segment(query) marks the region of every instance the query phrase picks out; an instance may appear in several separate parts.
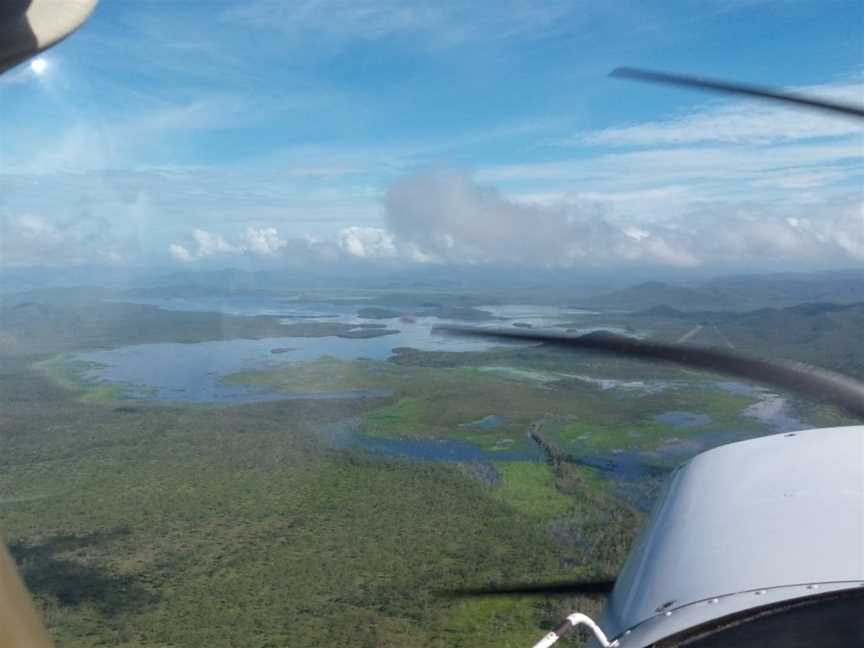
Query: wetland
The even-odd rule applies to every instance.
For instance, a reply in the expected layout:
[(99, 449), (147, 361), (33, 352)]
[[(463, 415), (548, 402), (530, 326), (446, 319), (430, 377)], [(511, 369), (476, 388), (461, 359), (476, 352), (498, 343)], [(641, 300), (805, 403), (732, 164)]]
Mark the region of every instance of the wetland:
[(616, 331), (661, 339), (682, 335), (680, 323), (590, 310), (405, 292), (394, 295), (205, 298), (21, 304), (2, 312), (0, 387), (4, 451), (0, 460), (0, 503), (7, 540), (56, 640), (63, 645), (231, 646), (258, 635), (281, 646), (302, 643), (372, 646), (491, 646), (527, 644), (574, 606), (597, 612), (602, 601), (533, 598), (453, 600), (435, 596), (440, 589), (501, 582), (555, 580), (563, 570), (572, 578), (614, 577), (667, 472), (700, 451), (734, 440), (847, 420), (835, 411), (760, 387), (669, 367), (525, 345), (431, 334), (442, 323)]

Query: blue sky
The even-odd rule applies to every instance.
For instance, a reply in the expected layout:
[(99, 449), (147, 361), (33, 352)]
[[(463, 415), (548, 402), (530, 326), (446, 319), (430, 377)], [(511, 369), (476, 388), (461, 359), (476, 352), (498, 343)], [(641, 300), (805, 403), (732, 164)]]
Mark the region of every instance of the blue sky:
[(847, 266), (864, 264), (864, 134), (855, 122), (744, 101), (608, 79), (617, 65), (632, 65), (808, 89), (819, 94), (864, 102), (864, 6), (859, 2), (732, 1), (664, 2), (305, 0), (150, 0), (137, 3), (103, 0), (87, 26), (43, 57), (47, 65), (41, 75), (25, 64), (0, 78), (4, 123), (0, 140), (0, 263), (10, 265), (109, 263), (130, 265), (280, 263), (352, 258), (465, 263), (501, 262), (560, 266), (642, 264), (694, 267), (709, 265)]

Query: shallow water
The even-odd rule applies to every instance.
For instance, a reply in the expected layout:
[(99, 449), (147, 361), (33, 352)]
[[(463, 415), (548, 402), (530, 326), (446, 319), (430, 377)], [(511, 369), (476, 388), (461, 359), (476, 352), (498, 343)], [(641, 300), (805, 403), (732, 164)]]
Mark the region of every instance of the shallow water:
[(518, 451), (505, 450), (495, 451), (485, 450), (469, 442), (449, 439), (435, 440), (389, 439), (357, 435), (350, 447), (368, 452), (426, 461), (478, 462), (495, 461), (542, 461), (544, 457), (539, 450), (529, 449)]
[[(221, 384), (221, 378), (231, 373), (285, 366), (290, 366), (290, 362), (315, 360), (325, 356), (348, 360), (360, 358), (383, 360), (391, 356), (393, 347), (412, 346), (416, 348), (456, 350), (482, 350), (493, 346), (483, 340), (454, 338), (442, 342), (443, 338), (427, 336), (401, 334), (365, 339), (350, 339), (334, 337), (307, 338), (299, 337), (256, 340), (239, 339), (188, 344), (170, 343), (135, 345), (76, 354), (75, 359), (98, 364), (84, 375), (94, 382), (118, 383), (131, 386), (134, 394), (141, 398), (202, 402), (250, 402), (273, 399), (277, 393), (264, 388)], [(273, 348), (292, 348), (290, 352), (272, 354)]]
[(712, 419), (709, 415), (683, 411), (672, 411), (655, 416), (654, 421), (678, 428), (688, 428), (705, 426), (711, 423)]
[(575, 374), (560, 374), (565, 377), (571, 378), (592, 384), (604, 391), (615, 389), (626, 391), (642, 392), (648, 394), (661, 392), (669, 388), (674, 384), (670, 381), (660, 380), (627, 380), (603, 378), (595, 378), (590, 376)]
[[(442, 325), (465, 325), (462, 321), (443, 319), (430, 316), (418, 316), (406, 320), (392, 319), (384, 321), (398, 333), (373, 338), (353, 339), (335, 337), (286, 337), (257, 340), (223, 340), (190, 344), (168, 343), (137, 345), (77, 354), (74, 358), (99, 365), (86, 373), (88, 379), (95, 382), (119, 383), (128, 387), (134, 397), (177, 401), (238, 403), (285, 398), (281, 393), (270, 388), (220, 384), (221, 377), (234, 372), (269, 368), (299, 361), (312, 361), (327, 356), (345, 360), (359, 359), (387, 360), (398, 346), (428, 351), (481, 351), (520, 343), (431, 333), (434, 327)], [(170, 310), (218, 312), (234, 315), (280, 315), (286, 323), (309, 322), (335, 322), (358, 325), (381, 324), (381, 320), (359, 318), (356, 314), (362, 303), (303, 302), (291, 297), (241, 296), (221, 298), (160, 298), (127, 300), (133, 303), (147, 304)], [(517, 321), (529, 321), (534, 325), (559, 325), (568, 318), (589, 312), (576, 309), (561, 309), (551, 306), (497, 305), (482, 308), (503, 319), (494, 321), (493, 326), (507, 326)], [(322, 393), (311, 397), (324, 398)]]
[(393, 439), (367, 436), (360, 433), (360, 419), (350, 418), (320, 427), (320, 432), (323, 437), (339, 448), (363, 451), (375, 455), (383, 455), (421, 461), (442, 461), (464, 463), (499, 461), (543, 461), (544, 455), (540, 448), (532, 445), (525, 449), (516, 451), (510, 450), (493, 451), (484, 449), (470, 442), (450, 439)]
[(790, 413), (788, 401), (784, 398), (775, 394), (765, 393), (764, 397), (756, 403), (745, 409), (744, 414), (768, 424), (776, 432), (789, 432), (805, 429), (809, 426)]
[(758, 401), (741, 412), (746, 416), (756, 419), (766, 424), (778, 433), (802, 430), (810, 427), (803, 421), (792, 414), (790, 404), (787, 398), (774, 393), (765, 388), (732, 381), (720, 381), (715, 384), (720, 388), (731, 393), (742, 395), (750, 395), (758, 397)]
[[(433, 326), (456, 322), (420, 316), (411, 321), (387, 320), (389, 325), (400, 330), (394, 335), (363, 339), (348, 339), (336, 337), (292, 337), (257, 340), (231, 340), (184, 344), (174, 343), (137, 345), (78, 354), (74, 358), (98, 364), (86, 373), (90, 380), (126, 384), (134, 397), (159, 400), (234, 404), (283, 399), (308, 399), (383, 398), (393, 395), (389, 389), (349, 390), (289, 395), (271, 387), (222, 384), (221, 377), (235, 372), (279, 367), (290, 368), (292, 362), (314, 360), (326, 356), (349, 360), (360, 358), (387, 360), (397, 346), (433, 351), (481, 351), (501, 345), (484, 339), (431, 335)], [(576, 446), (567, 449), (573, 460), (597, 468), (616, 483), (619, 494), (642, 508), (651, 502), (643, 484), (656, 484), (671, 467), (702, 451), (741, 438), (732, 433), (689, 434), (684, 439), (672, 438), (652, 451), (626, 451), (601, 453)], [(446, 461), (470, 464), (493, 461), (543, 461), (543, 451), (532, 444), (528, 449), (491, 451), (462, 440), (385, 439), (361, 435), (357, 421), (321, 432), (338, 446), (382, 456), (396, 456), (419, 461)], [(141, 302), (177, 310), (216, 311), (239, 315), (277, 314), (289, 321), (334, 321), (356, 324), (382, 321), (356, 318), (357, 304), (302, 303), (287, 299), (239, 297), (230, 299), (154, 300)], [(741, 413), (758, 420), (777, 433), (801, 429), (807, 426), (790, 414), (786, 399), (762, 388), (731, 381), (715, 381), (716, 388), (759, 399)], [(674, 387), (679, 381), (606, 379), (580, 375), (538, 372), (496, 366), (482, 368), (540, 382), (568, 377), (590, 382), (604, 389), (650, 393)], [(498, 317), (539, 326), (557, 326), (568, 317), (585, 313), (546, 307), (507, 305), (483, 308)], [(656, 417), (656, 421), (687, 430), (712, 423), (710, 415), (673, 410)], [(493, 414), (464, 425), (481, 429), (494, 429), (502, 424), (502, 418)], [(508, 321), (497, 320), (494, 326), (508, 326)], [(274, 355), (273, 349), (285, 350)]]
[(476, 307), (480, 310), (488, 312), (498, 318), (529, 325), (533, 327), (548, 328), (558, 327), (566, 325), (575, 317), (579, 316), (600, 315), (596, 312), (573, 308), (564, 308), (548, 305), (504, 304), (502, 305), (483, 305)]
[(492, 414), (484, 417), (478, 420), (463, 424), (462, 427), (467, 428), (487, 430), (498, 428), (504, 421), (503, 417)]
[[(127, 385), (134, 397), (177, 401), (238, 403), (285, 398), (280, 392), (268, 388), (221, 384), (220, 379), (230, 373), (280, 366), (299, 361), (313, 361), (325, 356), (346, 360), (358, 359), (387, 360), (397, 347), (408, 347), (428, 351), (481, 351), (514, 344), (485, 339), (431, 334), (434, 326), (461, 322), (430, 317), (418, 317), (412, 321), (398, 323), (398, 333), (385, 336), (355, 339), (332, 336), (320, 337), (284, 337), (255, 340), (243, 339), (212, 341), (188, 344), (170, 343), (135, 345), (76, 354), (74, 359), (98, 364), (84, 375), (93, 382), (106, 382)], [(381, 322), (356, 318), (356, 305), (317, 303), (278, 303), (272, 299), (238, 297), (229, 299), (166, 299), (137, 301), (162, 307), (169, 303), (174, 310), (219, 311), (232, 314), (254, 315), (265, 314), (286, 316), (286, 321), (319, 321), (364, 324)], [(320, 393), (314, 398), (325, 398)]]

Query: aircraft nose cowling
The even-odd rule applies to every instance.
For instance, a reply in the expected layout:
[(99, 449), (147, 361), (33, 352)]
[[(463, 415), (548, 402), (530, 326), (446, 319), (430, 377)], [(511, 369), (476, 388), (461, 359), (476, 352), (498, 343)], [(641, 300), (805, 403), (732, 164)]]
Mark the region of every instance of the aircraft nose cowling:
[[(642, 645), (723, 616), (775, 602), (814, 595), (816, 591), (857, 588), (864, 582), (864, 425), (781, 434), (725, 445), (699, 455), (673, 472), (666, 489), (616, 583), (600, 626), (613, 638), (629, 630), (632, 641), (621, 645)], [(636, 634), (651, 634), (635, 642)]]

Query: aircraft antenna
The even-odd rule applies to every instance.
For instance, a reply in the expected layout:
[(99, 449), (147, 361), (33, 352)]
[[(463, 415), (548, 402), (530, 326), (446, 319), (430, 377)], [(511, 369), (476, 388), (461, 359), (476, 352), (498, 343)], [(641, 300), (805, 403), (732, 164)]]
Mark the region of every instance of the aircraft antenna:
[(567, 616), (563, 622), (552, 631), (547, 634), (531, 648), (549, 648), (580, 625), (587, 627), (591, 631), (602, 648), (614, 648), (619, 645), (617, 640), (610, 642), (605, 634), (599, 626), (588, 616), (582, 613), (575, 612)]

